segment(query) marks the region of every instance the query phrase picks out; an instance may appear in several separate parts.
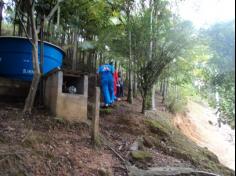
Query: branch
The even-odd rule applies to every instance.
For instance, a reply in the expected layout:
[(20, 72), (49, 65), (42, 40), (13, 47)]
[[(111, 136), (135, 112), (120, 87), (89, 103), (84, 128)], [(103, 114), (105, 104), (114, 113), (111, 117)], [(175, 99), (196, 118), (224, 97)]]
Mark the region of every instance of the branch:
[(62, 2), (65, 0), (58, 0), (56, 5), (54, 7), (49, 14), (45, 19), (45, 22), (48, 22), (52, 17), (57, 10), (61, 1)]
[[(33, 46), (34, 45), (31, 40), (29, 34), (28, 34), (23, 22), (23, 21), (20, 16), (19, 11), (20, 10), (16, 9), (17, 16), (18, 16), (21, 24), (26, 35), (26, 36), (32, 45)], [(20, 2), (21, 4), (21, 1)], [(19, 7), (19, 6), (18, 5), (18, 7)]]

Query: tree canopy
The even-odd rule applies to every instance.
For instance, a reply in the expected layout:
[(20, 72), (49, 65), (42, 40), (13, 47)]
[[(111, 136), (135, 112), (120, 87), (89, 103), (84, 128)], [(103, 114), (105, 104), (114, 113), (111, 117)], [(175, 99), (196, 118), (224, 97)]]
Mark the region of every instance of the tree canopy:
[[(216, 24), (206, 29), (196, 30), (190, 22), (183, 20), (173, 12), (171, 7), (172, 5), (170, 0), (142, 0), (138, 1), (128, 0), (46, 0), (33, 0), (35, 7), (34, 13), (37, 30), (43, 17), (46, 21), (44, 28), (44, 39), (59, 45), (66, 51), (66, 57), (63, 65), (64, 69), (71, 69), (75, 71), (82, 71), (88, 73), (94, 73), (99, 64), (114, 60), (122, 71), (127, 74), (128, 85), (129, 89), (129, 96), (132, 91), (136, 95), (137, 88), (143, 99), (143, 112), (151, 108), (153, 89), (158, 82), (163, 96), (173, 100), (177, 105), (183, 96), (188, 97), (194, 95), (201, 96), (214, 101), (210, 101), (213, 107), (220, 108), (223, 117), (227, 119), (229, 123), (234, 124), (235, 90), (235, 29), (235, 21)], [(26, 31), (30, 33), (30, 21), (28, 1), (24, 0), (11, 0), (3, 3), (7, 15), (5, 19), (2, 31), (2, 35), (10, 35), (25, 36)], [(50, 19), (45, 18), (56, 8)], [(216, 94), (219, 94), (219, 99), (216, 98)]]

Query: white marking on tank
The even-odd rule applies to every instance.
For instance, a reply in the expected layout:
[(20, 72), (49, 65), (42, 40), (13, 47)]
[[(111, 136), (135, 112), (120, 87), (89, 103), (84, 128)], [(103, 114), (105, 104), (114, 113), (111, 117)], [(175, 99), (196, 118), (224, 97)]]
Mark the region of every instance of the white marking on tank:
[(34, 71), (32, 71), (34, 70), (24, 69), (22, 70), (23, 74), (30, 74), (30, 75), (34, 73)]
[(27, 59), (24, 59), (23, 62), (28, 63), (31, 61)]

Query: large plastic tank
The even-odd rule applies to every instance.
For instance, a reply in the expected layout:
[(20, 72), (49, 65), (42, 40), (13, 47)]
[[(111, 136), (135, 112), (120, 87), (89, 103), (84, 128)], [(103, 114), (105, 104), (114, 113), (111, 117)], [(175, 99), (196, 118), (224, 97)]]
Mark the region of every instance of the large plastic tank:
[[(33, 77), (32, 54), (32, 45), (28, 39), (27, 38), (17, 37), (7, 37), (3, 36), (5, 37), (0, 37), (0, 76), (7, 77), (5, 78), (20, 80), (31, 81)], [(44, 52), (43, 73), (44, 75), (54, 69), (62, 66), (62, 62), (63, 60), (64, 54), (63, 50), (56, 46), (50, 43), (46, 42), (44, 42)], [(39, 61), (40, 59), (40, 41), (39, 43)]]

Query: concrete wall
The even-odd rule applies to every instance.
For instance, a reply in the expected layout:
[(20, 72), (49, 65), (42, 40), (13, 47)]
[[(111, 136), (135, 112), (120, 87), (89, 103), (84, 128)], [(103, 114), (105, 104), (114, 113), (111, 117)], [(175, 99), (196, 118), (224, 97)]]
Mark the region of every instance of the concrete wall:
[(87, 76), (83, 76), (84, 81), (83, 88), (83, 94), (70, 94), (64, 93), (62, 92), (63, 78), (63, 74), (60, 70), (59, 72), (53, 74), (46, 80), (45, 95), (45, 105), (50, 108), (51, 111), (54, 115), (62, 117), (72, 122), (76, 122), (87, 121), (87, 115), (88, 109), (87, 111), (88, 95), (88, 78)]

